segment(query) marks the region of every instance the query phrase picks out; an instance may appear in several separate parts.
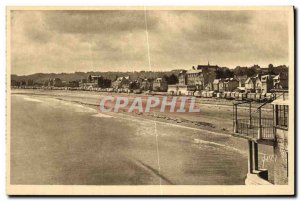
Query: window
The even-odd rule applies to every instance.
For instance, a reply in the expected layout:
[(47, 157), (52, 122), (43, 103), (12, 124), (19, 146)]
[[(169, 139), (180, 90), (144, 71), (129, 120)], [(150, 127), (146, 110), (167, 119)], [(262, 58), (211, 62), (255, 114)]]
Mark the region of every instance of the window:
[(288, 126), (288, 106), (286, 105), (278, 105), (276, 106), (276, 110), (277, 126), (289, 127)]

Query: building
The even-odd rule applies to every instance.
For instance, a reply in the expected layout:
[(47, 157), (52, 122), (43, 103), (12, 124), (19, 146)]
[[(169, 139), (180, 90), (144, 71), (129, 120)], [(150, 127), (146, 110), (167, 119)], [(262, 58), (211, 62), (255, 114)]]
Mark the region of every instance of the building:
[(239, 87), (245, 87), (245, 83), (248, 77), (247, 75), (244, 75), (240, 76), (236, 76), (237, 80), (238, 78), (239, 83)]
[(111, 86), (111, 80), (107, 79), (100, 75), (89, 75), (87, 79), (87, 81), (84, 85), (85, 87), (102, 88), (110, 88)]
[(196, 87), (198, 83), (197, 82), (197, 76), (199, 75), (192, 76), (192, 73), (194, 72), (183, 70), (179, 72), (178, 79), (178, 84), (172, 85), (168, 85), (168, 93), (172, 95), (193, 95), (194, 93), (197, 89)]
[(196, 87), (195, 86), (183, 85), (178, 84), (174, 85), (168, 85), (168, 94), (173, 95), (179, 95), (177, 96), (184, 95), (193, 95), (196, 90)]
[(245, 91), (248, 92), (252, 93), (256, 91), (255, 90), (256, 78), (254, 77), (249, 77), (245, 82)]
[(219, 79), (219, 92), (221, 92), (221, 93), (225, 91), (225, 82), (224, 84), (225, 80), (226, 79)]
[(131, 90), (140, 89), (141, 85), (141, 84), (139, 80), (133, 80), (135, 81), (130, 81), (128, 89), (133, 89)]
[(182, 72), (181, 70), (178, 76), (178, 84), (181, 85), (186, 85), (187, 83), (187, 76), (186, 72), (188, 72), (186, 70), (182, 70)]
[(205, 85), (204, 90), (209, 91), (213, 91), (213, 84), (214, 83), (210, 82), (209, 83)]
[(276, 89), (288, 89), (288, 74), (286, 73), (280, 73), (280, 74), (274, 77), (273, 80), (273, 88)]
[(261, 76), (259, 75), (258, 74), (255, 78), (255, 92), (258, 93), (262, 93), (262, 87)]
[(202, 68), (204, 69), (196, 69), (188, 70), (186, 73), (187, 78), (186, 85), (192, 85), (197, 87), (197, 90), (203, 90), (207, 84), (211, 83), (216, 77), (216, 73), (213, 71), (209, 71), (205, 69), (207, 68)]
[(198, 65), (197, 67), (193, 66), (191, 70), (185, 71), (187, 70), (183, 70), (179, 73), (178, 77), (179, 85), (185, 85), (192, 86), (196, 86), (196, 90), (204, 90), (206, 86), (207, 88), (208, 86), (208, 84), (212, 83), (216, 77), (216, 70), (220, 67), (216, 66), (213, 66), (208, 63), (208, 65)]
[(144, 79), (141, 81), (140, 88), (140, 89), (145, 91), (152, 90), (153, 90), (153, 81), (150, 79)]
[(264, 75), (262, 76), (261, 77), (261, 81), (262, 85), (261, 92), (264, 93), (269, 93), (273, 87), (274, 83), (273, 82), (273, 77), (275, 76), (269, 75)]
[(127, 77), (117, 77), (115, 81), (113, 81), (111, 85), (113, 87), (111, 88), (118, 89), (129, 89), (129, 85), (131, 81), (129, 76), (125, 76)]
[(218, 92), (219, 92), (219, 86), (221, 79), (215, 79), (213, 82), (213, 91)]
[(87, 79), (81, 79), (79, 82), (79, 87), (84, 87), (87, 82)]
[(237, 78), (233, 77), (234, 78), (227, 78), (215, 79), (212, 83), (212, 90), (216, 92), (232, 92), (237, 88), (239, 87), (239, 80)]
[[(246, 139), (248, 142), (248, 172), (246, 176), (245, 183), (247, 185), (273, 185), (271, 184), (282, 185), (288, 183), (288, 139), (288, 134), (289, 126), (288, 122), (289, 116), (289, 112), (288, 91), (281, 91), (275, 100), (271, 103), (272, 107), (272, 112), (263, 112), (262, 108), (271, 104), (265, 103), (256, 108), (251, 108), (251, 102), (245, 102), (235, 103), (233, 106), (233, 136)], [(258, 162), (263, 160), (258, 149), (263, 146), (271, 146), (273, 151), (273, 155), (269, 156), (275, 159), (267, 168)], [(239, 106), (245, 104), (249, 104), (249, 115), (247, 118), (243, 115), (238, 115)], [(258, 112), (250, 112), (254, 110)]]
[(193, 70), (190, 70), (186, 72), (187, 76), (187, 80), (186, 85), (189, 85), (196, 86), (198, 90), (203, 90), (204, 88), (205, 82), (204, 84), (205, 80), (205, 79), (203, 71), (201, 70), (191, 69)]
[(168, 90), (168, 85), (166, 80), (163, 76), (162, 78), (156, 78), (153, 83), (153, 91), (161, 91), (163, 92)]
[(111, 86), (111, 80), (109, 79), (103, 78), (102, 76), (98, 78), (98, 87), (101, 88), (110, 88)]
[(224, 91), (229, 92), (233, 92), (238, 86), (239, 88), (239, 81), (235, 78), (226, 78), (224, 82)]
[(210, 71), (214, 71), (215, 72), (219, 67), (216, 65), (210, 65), (209, 61), (207, 65), (197, 65), (197, 69), (199, 70), (202, 69), (200, 70)]

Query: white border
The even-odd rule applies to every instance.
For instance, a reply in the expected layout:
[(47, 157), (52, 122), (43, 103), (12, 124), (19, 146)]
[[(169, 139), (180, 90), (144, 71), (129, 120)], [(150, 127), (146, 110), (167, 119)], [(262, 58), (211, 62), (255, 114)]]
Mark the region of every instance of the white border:
[[(6, 86), (5, 88), (6, 72), (6, 60), (5, 50), (6, 48), (6, 33), (5, 26), (6, 22), (5, 17), (5, 7), (8, 6), (75, 6), (145, 6), (143, 5), (152, 6), (189, 6), (193, 5), (202, 6), (259, 6), (257, 5), (263, 6), (268, 5), (279, 6), (294, 5), (299, 8), (300, 2), (295, 0), (273, 1), (275, 0), (253, 0), (249, 1), (231, 0), (223, 1), (217, 0), (213, 0), (202, 2), (195, 0), (187, 0), (183, 1), (175, 0), (171, 1), (163, 0), (141, 1), (135, 0), (120, 1), (112, 0), (102, 0), (100, 4), (99, 1), (93, 0), (88, 0), (80, 1), (76, 0), (68, 1), (57, 0), (47, 1), (23, 0), (2, 0), (0, 3), (1, 7), (0, 11), (1, 13), (0, 17), (1, 37), (2, 42), (0, 44), (1, 53), (1, 57), (0, 62), (2, 66), (0, 76), (0, 96), (2, 97), (0, 103), (0, 108), (1, 114), (0, 118), (1, 126), (1, 132), (0, 145), (1, 149), (0, 160), (1, 165), (0, 168), (0, 196), (1, 200), (8, 200), (5, 189), (5, 121), (5, 94)], [(266, 198), (254, 198), (257, 200), (262, 200)], [(297, 124), (299, 125), (300, 121), (298, 118)], [(297, 72), (297, 76), (299, 76), (299, 69)], [(86, 200), (89, 198), (82, 198), (82, 200)], [(299, 25), (298, 19), (296, 27)], [(299, 85), (297, 91), (299, 94)], [(62, 198), (57, 199), (62, 201)], [(298, 54), (294, 56), (297, 58)], [(298, 145), (299, 143), (299, 136), (298, 139)], [(41, 197), (36, 199), (42, 199)], [(56, 198), (50, 198), (51, 200)]]

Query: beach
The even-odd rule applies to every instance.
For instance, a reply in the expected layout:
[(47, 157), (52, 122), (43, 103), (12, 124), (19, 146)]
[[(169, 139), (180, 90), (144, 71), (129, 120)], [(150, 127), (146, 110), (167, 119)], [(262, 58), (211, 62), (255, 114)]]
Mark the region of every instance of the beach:
[[(99, 112), (99, 104), (102, 96), (120, 96), (132, 98), (139, 96), (144, 100), (147, 95), (104, 93), (84, 91), (50, 90), (25, 90), (12, 90), (12, 111), (11, 152), (11, 182), (15, 184), (93, 184), (111, 185), (132, 184), (141, 185), (150, 184), (157, 185), (161, 184), (202, 185), (243, 185), (247, 171), (247, 140), (232, 137), (232, 101), (197, 99), (196, 104), (200, 109), (200, 113), (185, 113), (159, 112), (158, 108), (148, 113), (121, 111), (117, 113), (112, 112), (106, 113)], [(272, 155), (272, 149), (268, 147), (262, 147), (259, 154)], [(263, 167), (272, 166), (272, 161), (264, 161)]]

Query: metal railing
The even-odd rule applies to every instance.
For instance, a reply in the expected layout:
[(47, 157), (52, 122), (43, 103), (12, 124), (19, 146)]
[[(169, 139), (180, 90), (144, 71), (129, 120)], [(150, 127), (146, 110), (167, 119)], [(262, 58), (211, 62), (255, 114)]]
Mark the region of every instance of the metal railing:
[(264, 118), (258, 119), (260, 118), (252, 118), (251, 120), (249, 119), (239, 119), (235, 120), (238, 122), (234, 122), (236, 126), (235, 132), (240, 135), (256, 139), (262, 139), (271, 140), (275, 139), (274, 129), (273, 124), (273, 119)]
[(286, 116), (284, 117), (278, 117), (278, 121), (277, 125), (282, 126), (288, 127), (288, 117)]

